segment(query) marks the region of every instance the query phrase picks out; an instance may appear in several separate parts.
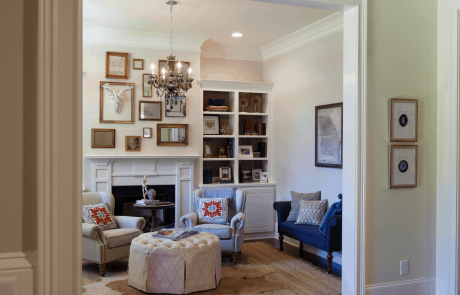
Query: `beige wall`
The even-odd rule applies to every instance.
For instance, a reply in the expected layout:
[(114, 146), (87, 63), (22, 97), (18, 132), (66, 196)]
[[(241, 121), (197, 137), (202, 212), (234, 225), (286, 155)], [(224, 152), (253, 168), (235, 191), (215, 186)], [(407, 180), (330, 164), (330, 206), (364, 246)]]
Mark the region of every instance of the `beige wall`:
[(213, 58), (201, 57), (201, 78), (204, 79), (217, 80), (238, 81), (259, 82), (263, 82), (263, 62), (259, 61), (237, 60), (233, 59)]
[(36, 233), (37, 215), (36, 211), (37, 201), (35, 192), (37, 185), (36, 161), (37, 141), (35, 126), (37, 118), (36, 111), (36, 100), (37, 42), (37, 20), (38, 2), (27, 0), (8, 1), (7, 9), (0, 9), (0, 38), (3, 44), (0, 48), (0, 62), (2, 70), (0, 72), (0, 87), (2, 91), (2, 106), (0, 110), (0, 129), (2, 141), (0, 148), (0, 186), (2, 190), (0, 201), (0, 230), (1, 236), (0, 253), (36, 250), (37, 246), (37, 237)]
[[(387, 0), (385, 1), (368, 1), (368, 55), (367, 84), (368, 98), (367, 120), (368, 124), (367, 135), (366, 238), (366, 284), (371, 285), (436, 277), (436, 223), (437, 161), (437, 6), (437, 0), (408, 0), (404, 1)], [(388, 150), (390, 144), (388, 126), (388, 116), (389, 102), (390, 98), (413, 98), (419, 100), (418, 151), (418, 184), (417, 188), (389, 189), (388, 176), (389, 165)], [(409, 260), (409, 275), (400, 276), (398, 264), (401, 260)]]
[[(342, 192), (342, 169), (315, 167), (315, 106), (343, 102), (343, 33), (340, 32), (264, 62), (264, 81), (274, 83), (272, 95), (273, 99), (273, 122), (274, 152), (277, 157), (273, 157), (274, 179), (277, 185), (277, 201), (291, 200), (290, 192), (293, 191), (305, 193), (318, 191), (322, 191), (322, 199), (329, 199), (329, 205), (340, 200), (336, 197)], [(334, 262), (341, 264), (341, 253), (334, 253)], [(328, 253), (318, 250), (308, 249), (318, 255), (326, 257)]]

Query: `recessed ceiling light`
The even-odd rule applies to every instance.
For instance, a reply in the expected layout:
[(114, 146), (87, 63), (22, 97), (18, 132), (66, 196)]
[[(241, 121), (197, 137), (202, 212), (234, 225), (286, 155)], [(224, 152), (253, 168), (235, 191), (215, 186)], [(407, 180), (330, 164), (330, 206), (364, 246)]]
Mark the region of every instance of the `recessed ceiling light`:
[(241, 37), (244, 35), (241, 33), (233, 33), (232, 36), (235, 37)]

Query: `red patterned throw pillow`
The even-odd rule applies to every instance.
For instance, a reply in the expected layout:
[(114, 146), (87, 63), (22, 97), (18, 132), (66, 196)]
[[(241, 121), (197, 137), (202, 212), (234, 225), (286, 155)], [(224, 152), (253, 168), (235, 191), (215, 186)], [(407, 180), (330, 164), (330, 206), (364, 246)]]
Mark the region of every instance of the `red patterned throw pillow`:
[(106, 204), (100, 203), (101, 204), (89, 205), (83, 206), (83, 219), (86, 223), (91, 224), (95, 224), (99, 226), (104, 230), (115, 229), (117, 228), (117, 226), (111, 215), (109, 210)]
[(203, 224), (222, 224), (229, 225), (228, 218), (228, 204), (229, 198), (227, 197), (225, 198), (200, 198), (198, 201), (198, 208), (197, 212), (198, 216), (198, 223)]

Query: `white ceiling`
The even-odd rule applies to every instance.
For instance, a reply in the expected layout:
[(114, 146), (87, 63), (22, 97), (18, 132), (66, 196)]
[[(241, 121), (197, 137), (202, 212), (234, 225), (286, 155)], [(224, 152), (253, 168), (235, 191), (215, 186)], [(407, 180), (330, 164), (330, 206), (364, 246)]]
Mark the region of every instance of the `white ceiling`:
[[(193, 36), (205, 39), (211, 38), (216, 43), (224, 45), (231, 45), (245, 47), (259, 48), (311, 24), (334, 13), (334, 11), (276, 4), (245, 0), (178, 0), (179, 4), (173, 7), (173, 16), (174, 34), (186, 36)], [(134, 31), (162, 34), (169, 34), (169, 6), (165, 4), (166, 0), (83, 0), (83, 23), (84, 27)], [(232, 32), (240, 32), (245, 35), (241, 38), (231, 37)]]

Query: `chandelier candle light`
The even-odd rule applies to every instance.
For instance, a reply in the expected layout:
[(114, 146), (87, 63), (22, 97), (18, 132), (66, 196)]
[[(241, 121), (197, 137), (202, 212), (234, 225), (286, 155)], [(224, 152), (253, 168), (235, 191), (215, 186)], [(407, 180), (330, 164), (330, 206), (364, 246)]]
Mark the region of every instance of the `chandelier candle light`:
[(190, 66), (188, 73), (188, 78), (186, 78), (180, 73), (182, 65), (179, 60), (176, 66), (175, 57), (173, 54), (172, 35), (173, 37), (172, 11), (172, 7), (178, 3), (175, 1), (168, 1), (166, 2), (170, 7), (170, 41), (171, 45), (170, 50), (170, 54), (167, 58), (166, 68), (162, 68), (160, 77), (154, 73), (155, 65), (152, 63), (151, 67), (152, 73), (149, 77), (149, 85), (153, 85), (157, 90), (156, 92), (158, 97), (164, 96), (167, 105), (176, 105), (182, 100), (186, 93), (192, 86), (193, 79), (191, 77), (192, 70)]

